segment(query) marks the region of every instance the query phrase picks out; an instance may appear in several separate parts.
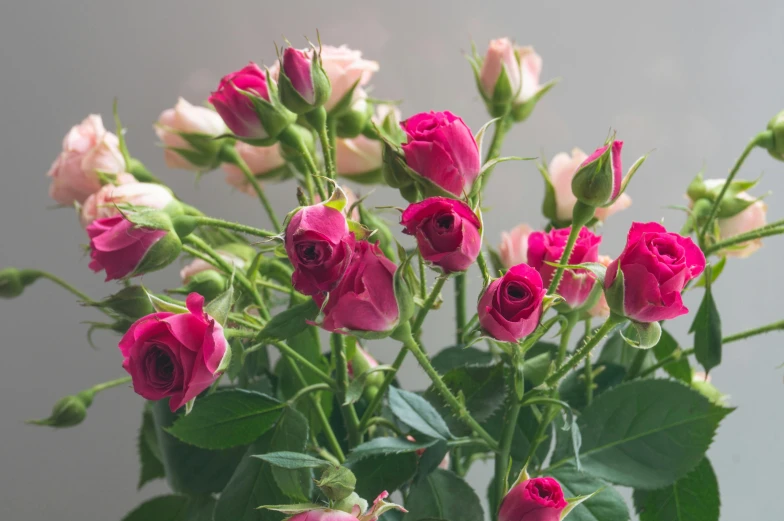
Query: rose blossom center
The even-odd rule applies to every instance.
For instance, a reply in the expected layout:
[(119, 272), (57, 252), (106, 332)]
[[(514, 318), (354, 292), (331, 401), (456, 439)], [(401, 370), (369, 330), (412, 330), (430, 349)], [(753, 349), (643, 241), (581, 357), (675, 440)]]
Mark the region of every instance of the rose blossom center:
[(533, 488), (536, 495), (543, 499), (552, 499), (552, 490), (548, 487), (541, 483), (534, 483), (532, 488)]
[(296, 250), (298, 258), (303, 264), (319, 264), (323, 262), (325, 258), (331, 254), (331, 246), (316, 242), (309, 241), (298, 244), (297, 243)]
[(149, 382), (155, 387), (161, 389), (167, 389), (172, 383), (175, 377), (176, 371), (176, 367), (174, 361), (168, 351), (164, 348), (158, 345), (153, 345), (147, 355), (145, 362)]
[(455, 222), (455, 218), (453, 214), (449, 213), (444, 213), (436, 216), (435, 220), (436, 228), (440, 231), (446, 232), (451, 231), (454, 227)]
[(517, 282), (511, 282), (506, 285), (505, 291), (508, 298), (512, 301), (522, 301), (530, 298), (531, 294), (528, 288), (521, 284)]
[(682, 254), (678, 245), (674, 242), (663, 240), (654, 240), (651, 245), (653, 250), (657, 256), (668, 263), (672, 263), (681, 258)]

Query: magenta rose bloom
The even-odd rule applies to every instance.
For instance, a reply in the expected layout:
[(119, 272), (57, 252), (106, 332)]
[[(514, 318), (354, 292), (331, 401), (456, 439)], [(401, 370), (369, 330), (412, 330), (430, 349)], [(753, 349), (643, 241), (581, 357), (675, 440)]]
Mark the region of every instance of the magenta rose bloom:
[(326, 509), (316, 509), (297, 514), (289, 518), (289, 521), (357, 521), (357, 517), (349, 513), (338, 510)]
[[(675, 318), (688, 312), (682, 301), (681, 293), (688, 282), (701, 274), (705, 267), (705, 256), (690, 238), (669, 232), (659, 223), (633, 223), (628, 235), (626, 245), (620, 256), (608, 266), (605, 281), (605, 293), (608, 304), (613, 312), (638, 322), (647, 323)], [(623, 276), (623, 294), (613, 289), (619, 268)]]
[[(393, 277), (397, 267), (394, 263), (385, 257), (377, 245), (366, 241), (357, 241), (349, 265), (343, 277), (337, 285), (329, 294), (329, 298), (323, 309), (325, 317), (321, 326), (331, 332), (342, 330), (385, 332), (392, 330), (397, 324), (399, 312), (393, 284)], [(323, 305), (324, 297), (319, 294), (313, 296), (319, 305)]]
[(508, 270), (502, 277), (491, 282), (479, 300), (478, 307), (479, 322), (486, 333), (498, 340), (508, 342), (515, 342), (531, 333), (537, 326), (542, 313), (542, 302), (546, 293), (541, 277), (538, 272), (527, 264), (519, 264)]
[(89, 266), (94, 272), (106, 271), (106, 281), (122, 279), (139, 275), (162, 268), (170, 264), (179, 255), (181, 248), (180, 240), (174, 232), (165, 230), (142, 227), (134, 224), (121, 215), (95, 219), (86, 229), (90, 242), (90, 253), (91, 261)]
[(187, 313), (158, 312), (146, 316), (133, 323), (119, 343), (119, 348), (124, 358), (123, 367), (131, 376), (135, 392), (149, 400), (158, 400), (169, 397), (170, 410), (175, 411), (209, 387), (219, 375), (218, 371), (227, 352), (227, 342), (221, 325), (203, 311), (204, 297), (192, 292), (186, 299)]
[(480, 162), (478, 146), (470, 130), (462, 119), (448, 111), (440, 112), (432, 112), (415, 114), (400, 124), (407, 135), (407, 143), (402, 146), (408, 166), (423, 177), (428, 179), (446, 191), (458, 196), (462, 194), (465, 188), (475, 180), (480, 170)]
[(499, 521), (559, 521), (562, 510), (567, 506), (561, 486), (555, 479), (548, 477), (542, 477), (525, 480), (510, 490), (501, 503), (498, 517)]
[[(557, 268), (547, 263), (559, 263), (565, 247), (571, 228), (553, 229), (547, 233), (537, 231), (532, 233), (528, 239), (528, 263), (539, 272), (544, 282), (549, 284), (552, 279)], [(590, 294), (596, 279), (588, 270), (566, 270), (556, 292), (562, 296), (570, 307), (575, 308), (583, 304)], [(578, 264), (590, 262), (598, 262), (598, 247), (602, 238), (590, 232), (586, 227), (582, 227), (567, 264)]]
[(223, 120), (235, 135), (246, 138), (263, 139), (269, 136), (262, 124), (251, 100), (243, 91), (270, 102), (270, 97), (265, 73), (255, 63), (251, 62), (241, 70), (230, 73), (222, 78), (216, 91), (212, 93), (208, 100), (214, 107)]
[(421, 202), (412, 204), (402, 213), (401, 224), (405, 227), (404, 233), (415, 236), (418, 247), (425, 261), (440, 267), (446, 273), (464, 271), (475, 262), (481, 248), (480, 220), (468, 205), (461, 201), (442, 197), (431, 197)]
[(346, 218), (342, 212), (324, 204), (301, 208), (290, 219), (285, 230), (285, 249), (295, 271), (292, 276), (292, 283), (297, 291), (309, 295), (330, 291), (336, 286), (346, 270), (352, 255), (355, 241), (354, 236), (349, 230)]

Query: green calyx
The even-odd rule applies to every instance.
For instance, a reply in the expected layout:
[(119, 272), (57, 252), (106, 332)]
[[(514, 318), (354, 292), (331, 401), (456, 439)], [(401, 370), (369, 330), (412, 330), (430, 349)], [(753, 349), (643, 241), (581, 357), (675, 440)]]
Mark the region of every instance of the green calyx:
[(187, 295), (194, 292), (204, 296), (207, 301), (212, 300), (225, 291), (227, 284), (227, 278), (215, 270), (209, 269), (192, 275), (187, 283), (181, 287), (173, 290), (169, 290), (169, 293), (176, 294)]
[(319, 480), (315, 481), (316, 486), (332, 501), (340, 501), (349, 497), (354, 491), (356, 484), (356, 477), (348, 468), (342, 467), (329, 467), (324, 472)]
[(321, 107), (327, 102), (331, 93), (331, 86), (327, 75), (322, 66), (318, 53), (314, 52), (311, 61), (311, 66), (310, 70), (313, 89), (313, 101), (310, 102), (295, 88), (290, 79), (285, 73), (284, 67), (281, 64), (278, 82), (279, 96), (281, 104), (289, 110), (296, 114), (304, 114), (308, 113), (316, 108)]
[(95, 394), (92, 390), (87, 390), (72, 396), (67, 396), (61, 399), (55, 404), (49, 417), (44, 419), (27, 421), (28, 423), (36, 425), (47, 426), (55, 428), (65, 428), (75, 426), (83, 422), (87, 414), (87, 410), (92, 403)]
[(772, 157), (784, 161), (784, 111), (781, 111), (771, 119), (767, 126), (768, 132), (761, 134), (758, 138), (760, 145), (766, 148)]
[(42, 274), (35, 270), (20, 270), (16, 268), (10, 267), (0, 270), (0, 298), (4, 298), (8, 299), (20, 296), (23, 292), (25, 287), (34, 283)]
[(591, 162), (583, 165), (579, 168), (572, 181), (572, 191), (579, 201), (594, 207), (600, 207), (606, 205), (612, 196), (614, 183), (611, 160), (612, 147), (609, 145), (605, 151)]
[(110, 310), (115, 313), (133, 320), (141, 318), (147, 315), (151, 314), (155, 311), (149, 299), (147, 292), (140, 286), (129, 286), (95, 304), (93, 306)]

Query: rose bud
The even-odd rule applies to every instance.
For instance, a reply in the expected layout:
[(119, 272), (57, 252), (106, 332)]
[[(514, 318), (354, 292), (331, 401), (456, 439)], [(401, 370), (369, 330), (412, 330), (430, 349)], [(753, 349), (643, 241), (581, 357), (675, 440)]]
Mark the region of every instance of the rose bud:
[(160, 400), (169, 396), (169, 405), (172, 412), (177, 410), (213, 384), (227, 362), (228, 344), (221, 325), (204, 311), (204, 297), (194, 293), (186, 298), (187, 313), (160, 312), (151, 314), (136, 321), (122, 338), (118, 346), (124, 359), (123, 368), (132, 376), (134, 392), (149, 400)]
[(65, 428), (75, 426), (81, 424), (87, 416), (87, 410), (93, 402), (95, 392), (92, 390), (88, 390), (78, 393), (77, 395), (67, 396), (61, 399), (54, 405), (51, 415), (45, 419), (28, 421), (27, 423), (36, 425), (47, 426), (55, 428)]
[(507, 269), (518, 264), (522, 264), (527, 262), (528, 242), (528, 237), (534, 231), (528, 224), (521, 224), (514, 228), (508, 232), (502, 232), (501, 237), (501, 243), (499, 247), (499, 252), (502, 263)]
[[(334, 118), (337, 137), (342, 138), (354, 138), (373, 127), (368, 123), (374, 119), (373, 105), (367, 101), (368, 95), (362, 88), (356, 88), (353, 93), (351, 104), (345, 109), (341, 111), (339, 115)], [(371, 131), (370, 137), (375, 137)]]
[(464, 190), (473, 183), (480, 171), (480, 162), (478, 146), (471, 132), (462, 119), (447, 111), (441, 112), (420, 113), (405, 120), (401, 125), (407, 136), (407, 142), (402, 147), (408, 167), (444, 190), (456, 196), (462, 195)]
[(572, 179), (571, 187), (576, 199), (590, 206), (595, 208), (609, 205), (617, 199), (620, 194), (622, 181), (621, 160), (621, 150), (624, 142), (616, 140), (599, 148), (583, 161)]
[[(600, 295), (598, 300), (595, 305), (588, 310), (588, 315), (597, 318), (607, 318), (610, 314), (610, 309), (603, 291)], [(600, 255), (598, 258), (598, 262), (606, 267), (610, 265), (612, 261), (611, 257), (604, 255)]]
[(219, 152), (223, 142), (215, 138), (229, 132), (219, 114), (212, 110), (205, 107), (194, 106), (180, 96), (175, 107), (162, 112), (155, 126), (155, 131), (164, 146), (164, 156), (167, 167), (196, 171), (200, 172), (215, 169), (220, 162)]
[(375, 499), (373, 505), (370, 510), (363, 512), (367, 506), (367, 502), (354, 493), (334, 505), (334, 509), (324, 508), (302, 511), (291, 517), (287, 518), (288, 521), (377, 521), (386, 512), (390, 510), (397, 509), (404, 513), (408, 512), (404, 508), (398, 505), (384, 501), (389, 496), (388, 492), (384, 491)]
[(326, 509), (318, 509), (302, 512), (287, 519), (287, 521), (357, 521), (358, 518), (350, 513), (339, 510), (334, 510), (324, 508)]
[(675, 233), (671, 233), (658, 223), (642, 223), (634, 222), (628, 234), (626, 246), (620, 256), (611, 263), (607, 269), (605, 280), (605, 296), (612, 312), (640, 323), (650, 323), (674, 318), (689, 312), (682, 302), (681, 293), (687, 283), (702, 273), (705, 267), (705, 258), (701, 250), (688, 238)]
[[(546, 233), (537, 231), (530, 234), (528, 242), (528, 264), (539, 272), (543, 280), (549, 285), (557, 268), (547, 263), (559, 263), (572, 228), (555, 228)], [(565, 271), (556, 291), (566, 302), (571, 308), (576, 308), (583, 304), (590, 294), (596, 281), (596, 277), (587, 270), (583, 269)], [(582, 227), (579, 233), (567, 263), (572, 265), (598, 261), (598, 247), (602, 238), (589, 231), (587, 227)]]
[(394, 263), (385, 257), (377, 245), (364, 241), (357, 241), (347, 269), (337, 285), (330, 293), (327, 303), (323, 304), (324, 298), (321, 294), (313, 295), (318, 305), (323, 305), (324, 321), (320, 326), (331, 332), (390, 332), (398, 325), (399, 311), (394, 289), (393, 276), (397, 268)]
[(75, 202), (82, 203), (87, 197), (101, 188), (102, 184), (100, 174), (117, 174), (125, 171), (126, 167), (125, 161), (119, 147), (119, 141), (116, 135), (106, 130), (99, 115), (90, 115), (78, 125), (74, 126), (64, 138), (62, 151), (51, 167), (47, 175), (52, 178), (48, 195), (58, 203), (64, 205), (71, 205)]
[(314, 53), (312, 49), (304, 51), (289, 47), (284, 50), (279, 71), (278, 83), (281, 101), (285, 107), (297, 114), (304, 114), (324, 105), (329, 98), (331, 93), (330, 82), (321, 64), (321, 59), (318, 53)]
[(555, 479), (548, 477), (526, 479), (514, 486), (502, 500), (498, 516), (498, 521), (560, 521), (561, 513), (568, 504), (564, 497), (561, 486)]
[[(766, 219), (767, 205), (762, 201), (752, 197), (744, 192), (737, 195), (738, 198), (745, 199), (752, 204), (734, 216), (717, 220), (719, 228), (719, 239), (723, 240), (731, 238), (737, 235), (751, 231), (766, 225)], [(762, 246), (762, 239), (756, 239), (722, 250), (719, 255), (742, 258), (748, 257)]]
[(264, 145), (273, 144), (280, 134), (296, 120), (296, 115), (284, 108), (278, 100), (276, 86), (256, 64), (252, 62), (241, 70), (229, 74), (222, 78), (216, 91), (211, 94), (209, 100), (230, 130), (237, 136), (253, 144)]
[(345, 108), (349, 105), (353, 95), (353, 90), (366, 86), (369, 82), (373, 74), (379, 70), (379, 66), (377, 62), (363, 59), (361, 51), (352, 50), (343, 45), (339, 47), (322, 46), (320, 50), (321, 65), (329, 80), (331, 91), (329, 98), (324, 106), (327, 111), (338, 112)]
[[(226, 289), (228, 283), (226, 277), (218, 271), (215, 266), (202, 259), (197, 258), (180, 270), (180, 275), (183, 285), (182, 287), (167, 291), (173, 294), (184, 294), (197, 293), (203, 296), (210, 302)], [(222, 249), (215, 250), (222, 259), (239, 271), (246, 266), (247, 260)]]
[(39, 270), (22, 269), (22, 270), (12, 267), (0, 269), (0, 298), (10, 299), (15, 298), (21, 295), (26, 287), (33, 284), (37, 280), (45, 274)]
[[(348, 361), (347, 367), (349, 376), (355, 378), (371, 369), (379, 366), (378, 361), (373, 358), (367, 351), (357, 344), (355, 354), (352, 359)], [(385, 378), (384, 374), (379, 371), (375, 371), (365, 377), (365, 385), (363, 391), (363, 397), (368, 400), (372, 400), (377, 393)]]
[(89, 267), (95, 272), (106, 271), (106, 281), (124, 279), (160, 269), (170, 264), (177, 258), (181, 250), (181, 242), (166, 214), (159, 214), (160, 227), (141, 226), (133, 223), (126, 216), (120, 215), (96, 219), (86, 229), (90, 242), (90, 254), (91, 260)]
[(506, 342), (516, 342), (529, 334), (537, 328), (542, 311), (542, 303), (546, 293), (541, 277), (537, 271), (526, 264), (519, 264), (509, 269), (502, 277), (491, 282), (479, 300), (478, 307), (479, 322), (485, 332), (495, 339)]
[(442, 269), (445, 274), (464, 271), (474, 263), (481, 249), (481, 224), (479, 219), (470, 207), (462, 201), (441, 197), (431, 197), (420, 202), (409, 205), (402, 215), (401, 223), (404, 227), (404, 233), (415, 236), (419, 250), (425, 261)]
[(767, 132), (762, 135), (767, 139), (762, 139), (760, 144), (768, 150), (771, 156), (776, 159), (784, 161), (784, 111), (781, 111), (767, 124)]
[(87, 198), (81, 209), (80, 219), (82, 226), (86, 227), (97, 219), (119, 215), (124, 207), (135, 207), (162, 210), (171, 205), (179, 205), (170, 190), (162, 185), (151, 183), (137, 183), (134, 178), (128, 174), (119, 174), (118, 180), (123, 179), (127, 182), (118, 186), (112, 185), (105, 185), (98, 191)]
[[(578, 170), (588, 157), (580, 148), (573, 148), (571, 155), (564, 153), (555, 154), (549, 165), (548, 172), (554, 195), (554, 208), (545, 208), (545, 215), (557, 223), (566, 224), (572, 222), (572, 214), (577, 198), (572, 191), (572, 182)], [(595, 214), (596, 219), (602, 222), (606, 220), (610, 215), (627, 208), (631, 205), (631, 198), (623, 192), (611, 206), (596, 209)]]
[[(235, 145), (236, 151), (252, 172), (259, 179), (267, 179), (287, 177), (291, 173), (281, 152), (281, 145), (277, 143), (265, 147), (252, 145), (239, 141)], [(222, 168), (226, 174), (226, 182), (237, 190), (256, 197), (255, 191), (239, 167), (233, 164), (224, 162)]]
[(519, 60), (512, 42), (507, 37), (491, 41), (481, 67), (478, 77), (481, 90), (489, 106), (498, 110), (491, 110), (494, 116), (502, 116), (508, 109), (509, 103), (516, 98), (520, 91), (522, 78)]
[(344, 213), (323, 203), (298, 209), (289, 217), (285, 232), (285, 247), (287, 255), (295, 270), (292, 277), (292, 285), (301, 293), (308, 295), (331, 291), (338, 283), (346, 270), (351, 259), (355, 241), (353, 234), (349, 232), (347, 220)]

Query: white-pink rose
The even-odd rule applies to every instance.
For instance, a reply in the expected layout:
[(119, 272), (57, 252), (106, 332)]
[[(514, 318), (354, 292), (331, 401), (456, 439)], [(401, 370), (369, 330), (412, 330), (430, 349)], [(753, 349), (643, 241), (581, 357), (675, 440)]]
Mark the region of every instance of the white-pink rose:
[[(551, 181), (554, 187), (556, 207), (556, 217), (559, 222), (572, 222), (572, 211), (577, 199), (572, 191), (572, 180), (578, 169), (588, 156), (578, 148), (574, 148), (570, 155), (566, 153), (559, 153), (553, 157), (548, 168)], [(611, 215), (630, 206), (632, 201), (630, 197), (624, 193), (609, 207), (596, 209), (595, 217), (600, 221), (604, 221)]]
[(516, 101), (520, 103), (525, 102), (536, 94), (540, 89), (540, 76), (542, 68), (542, 59), (531, 46), (515, 48), (518, 57), (520, 66), (522, 87)]
[(360, 134), (359, 136), (349, 139), (338, 139), (336, 143), (336, 167), (338, 175), (349, 176), (361, 174), (379, 170), (382, 166), (382, 154), (383, 150), (381, 141), (372, 139)]
[[(180, 270), (180, 277), (183, 284), (187, 284), (193, 276), (204, 271), (212, 270), (219, 271), (213, 265), (202, 259), (197, 258)], [(218, 255), (238, 270), (243, 269), (246, 261), (230, 253), (218, 250)]]
[[(190, 170), (200, 171), (210, 166), (214, 161), (217, 150), (218, 144), (210, 141), (215, 137), (229, 132), (221, 117), (214, 111), (206, 107), (194, 106), (184, 99), (180, 97), (175, 106), (162, 112), (155, 126), (155, 131), (165, 148), (164, 157), (168, 167)], [(191, 140), (185, 139), (184, 135), (188, 136)], [(193, 145), (198, 142), (198, 146)]]
[(520, 66), (513, 44), (509, 38), (499, 38), (491, 41), (481, 67), (479, 76), (481, 88), (487, 98), (492, 98), (498, 81), (504, 69), (513, 94), (519, 91), (521, 83), (521, 75)]
[[(724, 240), (740, 234), (745, 233), (766, 225), (766, 217), (767, 205), (761, 201), (757, 200), (741, 212), (731, 217), (718, 220), (720, 239)], [(731, 257), (746, 258), (762, 246), (762, 239), (755, 239), (734, 247), (726, 249), (720, 253)], [(736, 197), (750, 201), (756, 199), (744, 192), (737, 195)]]
[[(589, 315), (593, 317), (597, 317), (601, 318), (608, 317), (610, 313), (610, 309), (603, 291), (600, 295), (599, 299), (596, 303), (588, 312)], [(604, 255), (600, 255), (598, 258), (598, 262), (602, 264), (606, 267), (610, 265), (613, 259), (611, 257)]]
[(49, 190), (50, 197), (61, 205), (71, 205), (75, 202), (82, 203), (87, 197), (102, 188), (99, 173), (114, 174), (124, 172), (126, 167), (124, 159), (119, 149), (119, 141), (116, 135), (105, 129), (100, 115), (93, 114), (71, 129), (63, 140), (63, 150), (54, 162), (47, 175), (52, 178)]
[(82, 226), (86, 228), (90, 224), (97, 219), (115, 216), (120, 214), (123, 205), (156, 209), (163, 209), (175, 200), (170, 190), (162, 185), (151, 183), (139, 183), (131, 174), (119, 174), (116, 179), (116, 184), (105, 185), (99, 190), (87, 198), (81, 208), (80, 219)]
[[(235, 146), (237, 152), (257, 178), (262, 178), (266, 175), (285, 166), (286, 162), (281, 153), (280, 145), (277, 143), (271, 146), (265, 147), (254, 146), (243, 142), (237, 142)], [(235, 165), (227, 163), (223, 163), (222, 167), (226, 174), (226, 182), (240, 191), (252, 195), (256, 195), (254, 189), (248, 181), (240, 168)]]
[(507, 269), (513, 266), (527, 262), (528, 240), (529, 235), (534, 231), (528, 224), (521, 224), (507, 232), (502, 232), (501, 237), (501, 242), (499, 248), (499, 253), (503, 264)]

